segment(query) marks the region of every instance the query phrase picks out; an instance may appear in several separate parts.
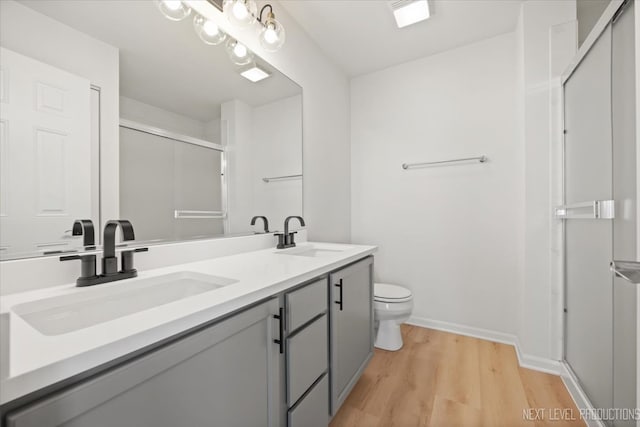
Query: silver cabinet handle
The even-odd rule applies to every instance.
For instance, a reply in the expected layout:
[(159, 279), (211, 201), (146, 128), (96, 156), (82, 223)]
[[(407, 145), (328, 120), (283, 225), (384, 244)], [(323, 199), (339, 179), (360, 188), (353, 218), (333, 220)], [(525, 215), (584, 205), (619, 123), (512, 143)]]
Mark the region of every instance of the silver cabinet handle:
[(581, 202), (559, 206), (555, 208), (555, 216), (559, 219), (615, 219), (615, 205), (614, 200), (595, 200), (593, 201)]
[(612, 271), (615, 275), (624, 279), (631, 283), (636, 284), (640, 284), (640, 262), (628, 261), (612, 261), (610, 265)]

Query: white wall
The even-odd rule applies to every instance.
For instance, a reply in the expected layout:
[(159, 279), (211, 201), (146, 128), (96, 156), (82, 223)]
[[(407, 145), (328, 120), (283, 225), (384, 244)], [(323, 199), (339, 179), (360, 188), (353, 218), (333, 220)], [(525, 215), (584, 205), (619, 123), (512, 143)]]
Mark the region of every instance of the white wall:
[(100, 130), (101, 146), (100, 160), (101, 164), (101, 212), (102, 220), (118, 218), (118, 190), (119, 186), (118, 163), (119, 79), (119, 63), (118, 50), (114, 47), (89, 36), (11, 0), (1, 0), (0, 5), (0, 44), (14, 51), (88, 79), (92, 84), (101, 88)]
[[(264, 215), (270, 220), (270, 230), (283, 230), (284, 219), (290, 215), (302, 215), (302, 180), (276, 181), (265, 183), (262, 178), (301, 174), (302, 158), (301, 136), (302, 132), (301, 96), (297, 95), (252, 108), (243, 102), (236, 100), (222, 104), (222, 122), (226, 124), (228, 131), (224, 143), (227, 149), (227, 160), (228, 168), (226, 176), (229, 190), (228, 203), (229, 221), (228, 225), (230, 233), (251, 231), (250, 220), (254, 215)], [(255, 227), (255, 231), (262, 231), (262, 222)], [(299, 228), (297, 223), (291, 222), (292, 230)]]
[(518, 336), (522, 352), (530, 356), (546, 359), (560, 360), (562, 348), (559, 334), (561, 327), (561, 298), (562, 294), (561, 273), (556, 263), (562, 252), (561, 240), (557, 235), (561, 230), (561, 222), (552, 218), (552, 208), (560, 202), (558, 198), (561, 193), (557, 187), (561, 180), (552, 166), (558, 155), (558, 141), (555, 115), (558, 111), (559, 76), (571, 60), (576, 49), (575, 15), (576, 11), (575, 1), (536, 1), (523, 3), (520, 19), (516, 33), (522, 50), (521, 57), (522, 61), (519, 91), (522, 95), (521, 102), (521, 121), (523, 125), (524, 150), (524, 215), (521, 219), (524, 225), (524, 264)]
[[(413, 290), (415, 301), (414, 316), (511, 334), (516, 334), (519, 308), (519, 261), (522, 249), (523, 149), (517, 128), (516, 73), (517, 58), (515, 34), (511, 33), (353, 79), (351, 92), (352, 166), (352, 242), (380, 245), (376, 260), (376, 280), (404, 285)], [(490, 160), (486, 164), (473, 163), (403, 171), (402, 163), (469, 157), (486, 154)]]
[(281, 50), (275, 53), (265, 52), (258, 43), (255, 28), (240, 30), (231, 26), (217, 9), (203, 1), (187, 0), (196, 10), (218, 23), (221, 28), (242, 42), (300, 85), (303, 89), (303, 127), (304, 215), (309, 228), (309, 240), (347, 242), (350, 237), (350, 185), (349, 110), (349, 81), (345, 74), (327, 58), (305, 32), (276, 1), (272, 2), (278, 20), (282, 22), (287, 32), (287, 41)]
[[(270, 221), (272, 230), (283, 230), (284, 219), (290, 215), (302, 215), (302, 202), (303, 180), (273, 181), (266, 184), (261, 178), (266, 177), (297, 175), (302, 173), (302, 97), (298, 95), (283, 99), (253, 108), (252, 115), (253, 188), (254, 214), (267, 216)], [(297, 222), (291, 221), (291, 229), (299, 228)]]

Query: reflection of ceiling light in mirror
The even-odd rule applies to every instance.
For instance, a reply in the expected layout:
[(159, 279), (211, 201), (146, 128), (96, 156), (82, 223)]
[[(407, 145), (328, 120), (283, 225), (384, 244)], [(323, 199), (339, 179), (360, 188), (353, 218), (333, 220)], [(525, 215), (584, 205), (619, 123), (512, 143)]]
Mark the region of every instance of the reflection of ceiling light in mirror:
[(390, 3), (398, 28), (402, 28), (427, 19), (430, 17), (429, 5), (427, 0), (395, 0)]
[(217, 45), (223, 42), (226, 38), (226, 34), (220, 30), (216, 23), (205, 18), (200, 15), (196, 15), (193, 22), (195, 31), (203, 42), (212, 45)]
[(258, 66), (257, 64), (253, 63), (248, 67), (243, 70), (240, 74), (247, 79), (255, 83), (264, 79), (268, 78), (270, 75), (268, 72)]
[(227, 51), (233, 63), (237, 65), (245, 65), (251, 63), (253, 59), (253, 55), (244, 45), (233, 39), (229, 39), (226, 46)]
[(171, 20), (178, 21), (182, 20), (189, 16), (192, 10), (187, 6), (180, 0), (156, 0), (156, 4), (162, 14), (167, 18)]
[(275, 19), (275, 15), (271, 12), (269, 12), (266, 19), (262, 24), (262, 27), (259, 36), (259, 40), (262, 47), (269, 52), (274, 52), (280, 49), (285, 42), (286, 34), (283, 26)]
[(223, 11), (231, 23), (240, 27), (245, 27), (251, 25), (256, 21), (257, 7), (255, 0), (224, 0), (223, 5)]

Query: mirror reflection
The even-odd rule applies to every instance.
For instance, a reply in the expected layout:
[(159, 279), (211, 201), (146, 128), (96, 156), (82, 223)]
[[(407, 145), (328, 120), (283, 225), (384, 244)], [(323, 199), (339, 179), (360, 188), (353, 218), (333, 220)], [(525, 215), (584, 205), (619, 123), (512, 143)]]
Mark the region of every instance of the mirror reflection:
[[(82, 245), (82, 237), (73, 235), (72, 226), (75, 219), (91, 219), (96, 225), (98, 245), (101, 227), (108, 219), (129, 219), (134, 226), (137, 241), (176, 241), (255, 232), (250, 223), (252, 216), (265, 215), (276, 230), (288, 215), (302, 215), (302, 88), (252, 52), (253, 62), (240, 66), (231, 60), (228, 42), (216, 46), (205, 43), (196, 31), (203, 28), (202, 17), (195, 15), (176, 23), (164, 18), (153, 1), (67, 1), (1, 1), (0, 60), (2, 90), (0, 131), (1, 153), (0, 253), (4, 259), (75, 250)], [(264, 78), (254, 82), (257, 71)], [(254, 230), (262, 231), (260, 222)]]

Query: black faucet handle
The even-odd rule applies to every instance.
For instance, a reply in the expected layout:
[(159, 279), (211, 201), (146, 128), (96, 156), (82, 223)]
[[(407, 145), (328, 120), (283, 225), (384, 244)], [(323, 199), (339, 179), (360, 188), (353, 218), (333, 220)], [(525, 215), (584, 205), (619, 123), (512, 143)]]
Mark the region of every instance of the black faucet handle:
[(133, 254), (139, 252), (147, 252), (149, 249), (145, 247), (143, 248), (138, 248), (121, 252), (121, 272), (127, 273), (131, 273), (137, 271), (134, 267), (133, 258)]
[(273, 235), (278, 237), (278, 243), (276, 247), (278, 249), (283, 249), (287, 247), (286, 245), (287, 239), (285, 234), (283, 233), (273, 233), (275, 234)]
[(88, 280), (93, 279), (97, 277), (96, 270), (96, 255), (72, 255), (68, 256), (60, 256), (60, 261), (81, 260), (81, 275), (78, 277), (77, 282), (78, 286), (85, 286)]

